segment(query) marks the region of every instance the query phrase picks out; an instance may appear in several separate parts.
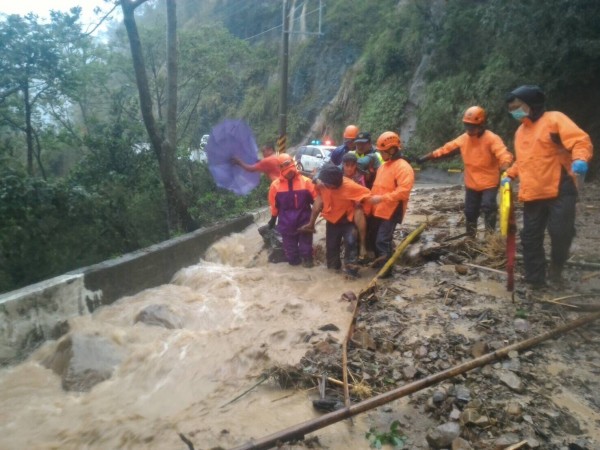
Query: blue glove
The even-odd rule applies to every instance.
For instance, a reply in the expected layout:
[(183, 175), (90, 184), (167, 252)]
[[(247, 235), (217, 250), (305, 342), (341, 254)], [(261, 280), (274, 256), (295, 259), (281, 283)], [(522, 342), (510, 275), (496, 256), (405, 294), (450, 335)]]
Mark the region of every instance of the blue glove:
[(501, 179), (501, 186), (503, 186), (508, 183), (508, 184), (513, 181), (512, 180), (510, 177), (506, 176)]
[(572, 171), (576, 174), (580, 175), (584, 175), (587, 173), (588, 169), (588, 165), (586, 161), (580, 160), (576, 160), (572, 162)]

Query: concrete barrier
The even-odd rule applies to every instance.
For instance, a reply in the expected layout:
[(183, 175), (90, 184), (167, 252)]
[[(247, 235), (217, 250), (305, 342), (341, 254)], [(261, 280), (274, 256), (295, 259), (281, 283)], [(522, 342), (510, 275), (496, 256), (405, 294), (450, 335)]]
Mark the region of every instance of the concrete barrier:
[(197, 230), (193, 232), (108, 261), (76, 270), (60, 276), (4, 294), (0, 295), (0, 365), (13, 364), (24, 359), (45, 340), (58, 338), (68, 330), (67, 321), (70, 317), (92, 313), (98, 306), (110, 304), (123, 296), (132, 295), (145, 289), (168, 283), (176, 272), (182, 268), (198, 263), (205, 251), (217, 240), (232, 233), (241, 231), (252, 223), (259, 216), (250, 214), (229, 222)]

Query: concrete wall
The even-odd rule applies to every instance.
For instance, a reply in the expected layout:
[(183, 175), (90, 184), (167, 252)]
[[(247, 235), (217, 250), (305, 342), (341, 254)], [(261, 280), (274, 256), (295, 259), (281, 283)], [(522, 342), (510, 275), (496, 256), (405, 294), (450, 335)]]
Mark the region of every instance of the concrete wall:
[(66, 332), (68, 318), (93, 312), (98, 306), (110, 304), (123, 296), (132, 295), (145, 289), (168, 283), (177, 270), (197, 263), (207, 249), (217, 240), (232, 233), (241, 231), (254, 221), (254, 215), (248, 215), (229, 222), (202, 229), (111, 260), (77, 270), (0, 296), (0, 365), (15, 363), (23, 359), (47, 339), (55, 339)]

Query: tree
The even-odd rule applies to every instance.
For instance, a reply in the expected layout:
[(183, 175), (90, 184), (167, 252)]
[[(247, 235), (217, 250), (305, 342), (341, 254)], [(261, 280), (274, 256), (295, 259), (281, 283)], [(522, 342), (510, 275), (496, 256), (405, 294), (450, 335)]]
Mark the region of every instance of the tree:
[(78, 22), (80, 9), (75, 8), (69, 13), (52, 12), (50, 23), (39, 23), (37, 15), (31, 14), (24, 17), (13, 15), (8, 16), (6, 20), (0, 23), (0, 45), (3, 49), (0, 59), (0, 102), (11, 107), (3, 108), (0, 112), (1, 124), (25, 136), (28, 175), (34, 175), (34, 157), (41, 175), (45, 177), (45, 173), (41, 158), (42, 145), (40, 139), (40, 133), (47, 120), (43, 105), (49, 103), (64, 103), (65, 98), (61, 96), (60, 85), (68, 86), (69, 80), (76, 69), (64, 51), (78, 51), (74, 48), (84, 39)]
[(160, 173), (167, 201), (169, 228), (191, 231), (196, 228), (196, 224), (188, 210), (188, 205), (175, 169), (175, 162), (177, 143), (177, 78), (178, 74), (177, 51), (177, 28), (176, 5), (175, 0), (166, 0), (167, 18), (167, 109), (165, 131), (163, 132), (156, 119), (147, 75), (145, 62), (138, 30), (134, 15), (135, 9), (148, 0), (141, 0), (129, 1), (121, 0), (125, 28), (128, 36), (138, 91), (143, 121), (149, 136), (150, 143), (158, 160)]

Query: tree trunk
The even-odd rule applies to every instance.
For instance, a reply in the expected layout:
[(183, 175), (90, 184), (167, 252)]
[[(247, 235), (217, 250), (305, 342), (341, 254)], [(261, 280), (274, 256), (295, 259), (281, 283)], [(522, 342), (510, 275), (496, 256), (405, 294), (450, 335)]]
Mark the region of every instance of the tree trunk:
[(25, 131), (26, 135), (27, 155), (27, 172), (29, 176), (33, 176), (33, 157), (34, 153), (33, 134), (33, 130), (31, 122), (32, 110), (30, 102), (29, 89), (29, 84), (25, 83), (23, 89), (25, 112)]
[[(188, 211), (188, 205), (175, 169), (176, 132), (177, 82), (177, 68), (176, 17), (175, 0), (167, 0), (168, 71), (169, 91), (167, 134), (166, 139), (161, 135), (154, 116), (152, 103), (141, 43), (133, 11), (147, 0), (121, 1), (125, 27), (128, 35), (138, 91), (142, 116), (153, 149), (158, 160), (160, 172), (167, 203), (169, 230), (182, 229), (186, 231), (193, 231), (197, 226)], [(175, 118), (171, 124), (171, 114)]]

